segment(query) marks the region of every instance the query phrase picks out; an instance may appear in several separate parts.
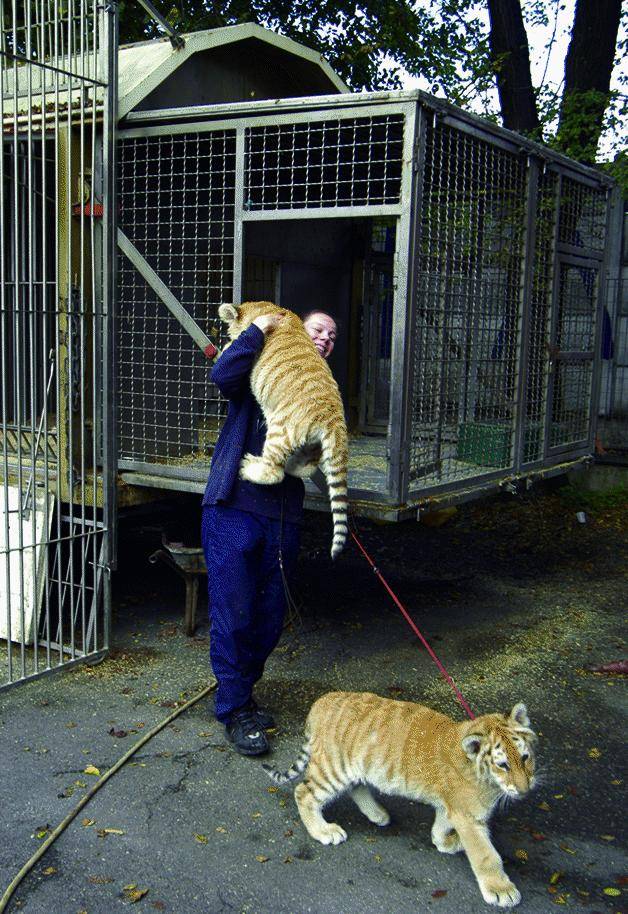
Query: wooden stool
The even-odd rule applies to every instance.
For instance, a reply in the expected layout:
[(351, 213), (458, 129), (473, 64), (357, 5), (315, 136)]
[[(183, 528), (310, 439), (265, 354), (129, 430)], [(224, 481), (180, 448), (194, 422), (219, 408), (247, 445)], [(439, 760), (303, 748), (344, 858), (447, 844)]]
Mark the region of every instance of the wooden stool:
[(185, 607), (184, 614), (186, 635), (193, 636), (196, 625), (196, 612), (198, 600), (199, 575), (206, 575), (207, 571), (202, 547), (187, 547), (180, 543), (170, 542), (162, 535), (162, 542), (163, 548), (158, 550), (149, 557), (149, 561), (153, 564), (160, 560), (173, 569), (185, 581)]

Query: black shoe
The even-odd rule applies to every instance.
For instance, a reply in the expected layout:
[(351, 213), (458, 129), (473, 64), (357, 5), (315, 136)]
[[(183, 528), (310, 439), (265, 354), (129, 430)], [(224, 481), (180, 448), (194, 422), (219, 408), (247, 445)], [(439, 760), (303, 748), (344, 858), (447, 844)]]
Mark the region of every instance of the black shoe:
[(258, 705), (255, 699), (251, 699), (248, 706), (256, 717), (260, 726), (266, 730), (276, 728), (276, 723), (270, 712), (266, 709)]
[(269, 751), (269, 744), (265, 733), (256, 715), (249, 706), (232, 714), (230, 720), (225, 726), (227, 739), (234, 744), (234, 748), (241, 754), (248, 756), (255, 756), (264, 754)]

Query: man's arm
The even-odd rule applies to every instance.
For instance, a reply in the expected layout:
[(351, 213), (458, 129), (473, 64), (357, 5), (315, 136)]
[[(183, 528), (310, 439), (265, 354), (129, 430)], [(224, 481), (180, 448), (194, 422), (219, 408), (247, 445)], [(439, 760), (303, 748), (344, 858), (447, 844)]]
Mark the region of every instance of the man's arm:
[(273, 314), (258, 318), (231, 343), (214, 364), (209, 378), (219, 389), (223, 396), (229, 399), (236, 399), (248, 389), (250, 374), (255, 360), (263, 346), (266, 334), (272, 331), (280, 321), (280, 316)]

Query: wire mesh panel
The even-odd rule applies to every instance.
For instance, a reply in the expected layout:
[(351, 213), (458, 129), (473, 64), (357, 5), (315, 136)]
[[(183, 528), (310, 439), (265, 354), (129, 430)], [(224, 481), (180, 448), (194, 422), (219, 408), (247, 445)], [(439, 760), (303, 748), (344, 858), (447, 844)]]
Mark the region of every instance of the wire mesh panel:
[(415, 336), (410, 453), (410, 475), (424, 486), (445, 484), (510, 466), (512, 459), (514, 404), (520, 341), (521, 276), (526, 216), (526, 160), (457, 127), (435, 122), (427, 128), (419, 245), (415, 253), (417, 266), (416, 293), (412, 304)]
[(530, 297), (530, 313), (528, 329), (524, 419), (523, 425), (522, 464), (531, 463), (543, 458), (545, 450), (545, 421), (547, 409), (547, 395), (550, 360), (550, 339), (554, 270), (556, 243), (557, 208), (559, 177), (555, 172), (547, 171), (538, 178), (533, 257)]
[(400, 202), (404, 119), (400, 114), (323, 120), (251, 127), (246, 129), (245, 210), (261, 210), (386, 205)]
[[(120, 226), (169, 289), (220, 347), (224, 340), (216, 312), (221, 303), (232, 301), (235, 179), (235, 131), (218, 130), (205, 133), (126, 137), (119, 142), (119, 174)], [(227, 409), (216, 388), (209, 383), (209, 367), (186, 332), (165, 310), (163, 304), (125, 256), (119, 257), (118, 369), (120, 461), (168, 464), (205, 468)]]
[(606, 236), (607, 194), (606, 189), (592, 187), (569, 177), (563, 176), (561, 182), (560, 210), (559, 219), (558, 240), (560, 244), (586, 249), (594, 253), (603, 254)]
[(108, 331), (108, 274), (104, 254), (110, 211), (107, 178), (107, 156), (112, 130), (111, 40), (114, 32), (114, 13), (86, 0), (71, 0), (67, 4), (22, 3), (2, 4), (0, 120), (3, 126), (0, 165), (0, 688), (102, 651), (107, 643), (109, 602), (105, 568), (109, 560), (109, 502), (111, 429), (106, 419), (109, 396)]
[(576, 444), (588, 440), (591, 418), (591, 395), (598, 296), (599, 267), (586, 262), (561, 262), (559, 266), (557, 310), (552, 348), (553, 362), (549, 442), (549, 448)]

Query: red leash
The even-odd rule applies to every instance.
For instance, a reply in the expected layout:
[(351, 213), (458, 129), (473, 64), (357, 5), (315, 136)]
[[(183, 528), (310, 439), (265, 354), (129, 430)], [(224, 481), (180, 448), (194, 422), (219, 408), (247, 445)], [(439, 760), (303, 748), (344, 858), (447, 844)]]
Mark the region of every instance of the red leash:
[(459, 702), (470, 719), (474, 721), (475, 717), (468, 704), (441, 662), (404, 607), (368, 554), (362, 544), (353, 530), (350, 530), (351, 534), (356, 544), (391, 597), (414, 632), (418, 637), (443, 676), (454, 691)]

